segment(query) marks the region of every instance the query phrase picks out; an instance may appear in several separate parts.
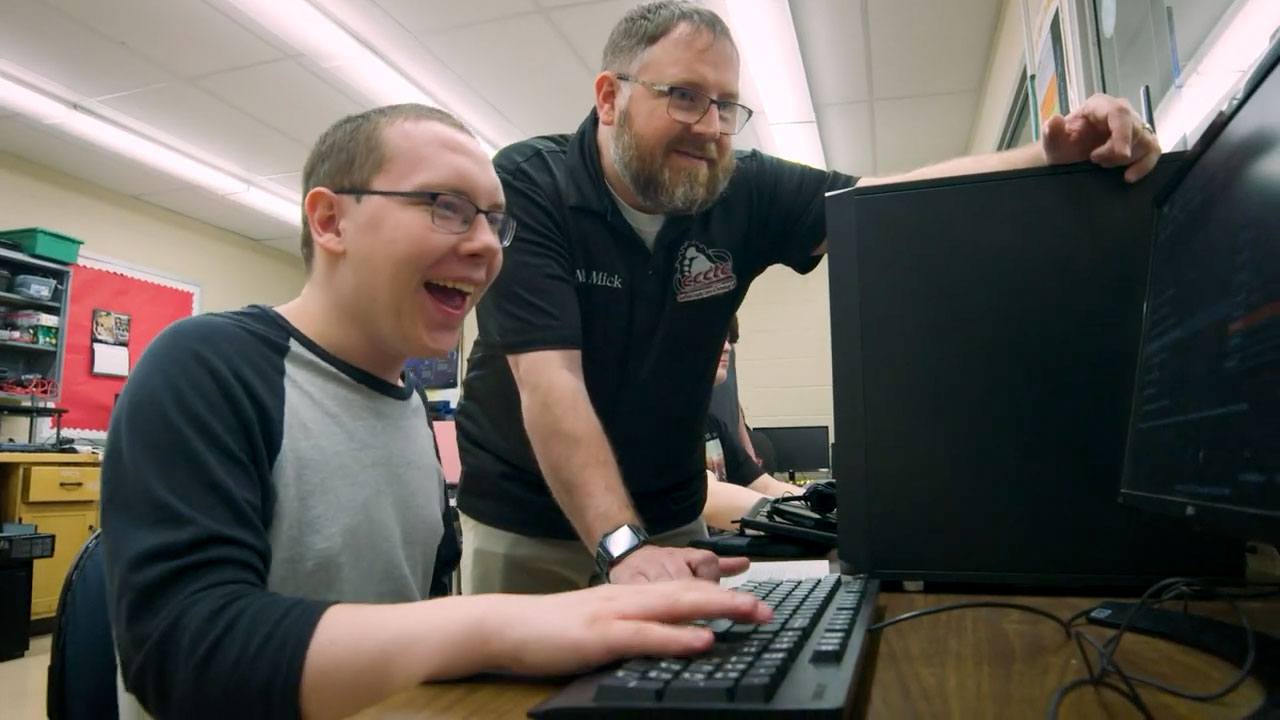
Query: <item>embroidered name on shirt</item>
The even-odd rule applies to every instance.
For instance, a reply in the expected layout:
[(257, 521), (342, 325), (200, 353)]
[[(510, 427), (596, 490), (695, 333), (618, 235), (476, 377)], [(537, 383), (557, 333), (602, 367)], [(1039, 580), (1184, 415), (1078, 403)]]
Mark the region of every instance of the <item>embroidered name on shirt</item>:
[(733, 268), (732, 257), (727, 251), (707, 248), (702, 244), (691, 240), (684, 243), (677, 256), (676, 271), (674, 282), (677, 301), (683, 302), (701, 299), (725, 293), (736, 287), (737, 280)]
[(575, 272), (576, 281), (581, 284), (587, 284), (596, 286), (622, 289), (622, 280), (620, 274), (612, 274), (594, 270), (589, 272), (578, 268)]

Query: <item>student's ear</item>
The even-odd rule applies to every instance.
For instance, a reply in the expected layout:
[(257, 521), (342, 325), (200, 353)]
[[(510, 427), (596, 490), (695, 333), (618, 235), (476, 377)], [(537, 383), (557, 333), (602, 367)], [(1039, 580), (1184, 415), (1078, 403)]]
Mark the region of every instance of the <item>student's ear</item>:
[(610, 126), (614, 124), (618, 110), (619, 92), (621, 81), (617, 80), (614, 74), (606, 71), (599, 74), (596, 79), (594, 87), (595, 91), (596, 107), (600, 125)]
[(319, 250), (335, 255), (343, 255), (347, 251), (342, 233), (341, 220), (342, 210), (339, 197), (327, 188), (317, 187), (308, 192), (303, 205), (314, 246)]

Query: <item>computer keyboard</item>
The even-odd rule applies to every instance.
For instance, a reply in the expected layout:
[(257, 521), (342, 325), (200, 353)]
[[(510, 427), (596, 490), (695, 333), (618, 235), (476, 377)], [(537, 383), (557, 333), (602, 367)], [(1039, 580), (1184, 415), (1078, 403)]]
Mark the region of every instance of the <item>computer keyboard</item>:
[(874, 613), (879, 580), (830, 575), (818, 578), (750, 580), (737, 589), (757, 595), (775, 610), (771, 623), (758, 625), (735, 623), (724, 619), (705, 622), (717, 635), (711, 650), (698, 656), (636, 659), (584, 676), (529, 711), (531, 718), (545, 719), (590, 717), (631, 718), (661, 716), (665, 718), (754, 717), (840, 718), (857, 675), (866, 636)]

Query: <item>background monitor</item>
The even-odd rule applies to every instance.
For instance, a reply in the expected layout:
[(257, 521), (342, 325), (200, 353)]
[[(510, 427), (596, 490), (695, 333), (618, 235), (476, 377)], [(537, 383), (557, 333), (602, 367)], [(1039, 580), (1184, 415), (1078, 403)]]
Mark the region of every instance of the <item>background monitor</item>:
[(1140, 360), (1136, 377), (1121, 500), (1230, 530), (1246, 539), (1280, 544), (1280, 119), (1280, 75), (1274, 50), (1247, 87), (1240, 103), (1220, 120), (1193, 151), (1186, 173), (1159, 204), (1147, 288)]
[(794, 479), (795, 472), (826, 470), (830, 468), (829, 441), (829, 427), (822, 426), (767, 427), (757, 427), (753, 429), (767, 437), (774, 451), (775, 471), (788, 473)]
[(405, 364), (405, 375), (425, 389), (450, 389), (458, 387), (460, 349), (456, 348), (449, 352), (447, 356), (434, 358), (412, 358)]

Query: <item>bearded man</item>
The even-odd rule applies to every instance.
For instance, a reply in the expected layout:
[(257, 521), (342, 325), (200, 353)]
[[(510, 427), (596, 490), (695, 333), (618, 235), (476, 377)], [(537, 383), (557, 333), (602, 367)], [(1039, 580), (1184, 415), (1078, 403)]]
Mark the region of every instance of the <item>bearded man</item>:
[(818, 170), (757, 152), (733, 152), (732, 140), (753, 114), (739, 102), (739, 54), (725, 22), (713, 12), (688, 1), (664, 0), (631, 8), (611, 32), (594, 85), (595, 106), (575, 134), (536, 137), (504, 148), (494, 161), (518, 229), (503, 272), (477, 307), (479, 334), (470, 357), (457, 418), (462, 471), (458, 500), (463, 537), (463, 591), (544, 593), (578, 588), (593, 582), (643, 582), (694, 575), (711, 580), (743, 566), (683, 545), (707, 532), (701, 516), (706, 494), (703, 430), (722, 340), (750, 282), (774, 263), (809, 273), (826, 253), (824, 194), (859, 183), (886, 182), (1087, 160), (1126, 169), (1129, 181), (1147, 174), (1160, 155), (1155, 137), (1124, 100), (1096, 95), (1069, 116), (1049, 119), (1041, 142), (995, 155), (961, 158), (893, 178), (874, 179)]

